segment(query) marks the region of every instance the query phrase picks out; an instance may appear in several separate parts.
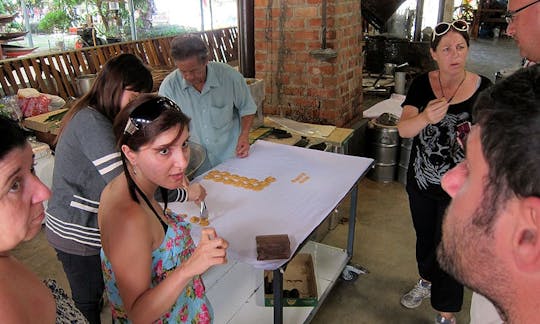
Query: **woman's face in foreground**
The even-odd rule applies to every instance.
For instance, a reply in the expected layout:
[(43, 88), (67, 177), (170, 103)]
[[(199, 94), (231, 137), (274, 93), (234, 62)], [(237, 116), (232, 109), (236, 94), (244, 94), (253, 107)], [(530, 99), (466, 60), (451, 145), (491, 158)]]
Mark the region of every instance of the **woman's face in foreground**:
[(30, 240), (40, 231), (42, 222), (45, 216), (43, 202), (50, 197), (50, 191), (37, 177), (34, 173), (34, 164), (32, 148), (27, 142), (23, 147), (15, 148), (0, 160), (0, 254), (3, 254), (17, 246), (21, 242)]
[(189, 132), (186, 126), (180, 133), (180, 125), (165, 131), (159, 135), (150, 143), (142, 146), (133, 156), (131, 163), (135, 165), (150, 181), (160, 186), (168, 189), (172, 189), (180, 187), (185, 184), (185, 172), (189, 162), (190, 154), (190, 149), (188, 144)]

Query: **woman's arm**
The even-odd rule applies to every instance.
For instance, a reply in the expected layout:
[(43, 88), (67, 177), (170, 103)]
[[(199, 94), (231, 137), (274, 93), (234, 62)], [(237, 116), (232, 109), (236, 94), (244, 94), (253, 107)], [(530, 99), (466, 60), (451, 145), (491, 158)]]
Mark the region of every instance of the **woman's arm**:
[(114, 225), (102, 231), (103, 248), (112, 266), (123, 303), (129, 318), (135, 323), (146, 323), (153, 322), (170, 309), (182, 291), (195, 275), (203, 273), (212, 265), (225, 263), (227, 242), (220, 238), (216, 238), (215, 231), (208, 229), (203, 229), (201, 241), (191, 257), (180, 266), (169, 274), (166, 279), (151, 289), (153, 238), (152, 232), (162, 227), (158, 224), (153, 224), (139, 205), (138, 211), (126, 211), (126, 217), (115, 215), (116, 219), (124, 217), (125, 221), (115, 221)]
[[(70, 122), (69, 128), (73, 128), (73, 132), (69, 132), (69, 136), (75, 136), (69, 141), (71, 146), (76, 145), (79, 149), (85, 159), (85, 163), (91, 163), (96, 169), (97, 173), (101, 176), (103, 181), (107, 184), (123, 171), (121, 156), (116, 147), (116, 140), (112, 128), (111, 122), (104, 116), (100, 113), (90, 108), (85, 108), (77, 113)], [(74, 168), (81, 167), (74, 164)]]
[(436, 124), (444, 118), (448, 109), (449, 105), (444, 98), (431, 100), (423, 111), (419, 113), (419, 108), (409, 105), (404, 106), (401, 117), (397, 125), (400, 136), (404, 138), (410, 138), (415, 136), (420, 133), (420, 131), (430, 124)]
[[(197, 203), (205, 199), (206, 195), (206, 191), (204, 187), (198, 183), (190, 184), (186, 182), (183, 187), (172, 190), (167, 190), (167, 202), (180, 202), (193, 201)], [(163, 204), (163, 198), (161, 192), (158, 188), (154, 195), (154, 199)]]
[(202, 274), (214, 265), (227, 263), (226, 250), (228, 243), (223, 239), (216, 236), (216, 231), (212, 228), (204, 228), (201, 233), (201, 239), (198, 246), (188, 260), (187, 260), (167, 276), (168, 277), (153, 288), (148, 288), (144, 291), (131, 303), (129, 309), (125, 302), (125, 306), (129, 317), (134, 323), (146, 323), (155, 321), (164, 313), (170, 310), (170, 309), (184, 288), (192, 279), (196, 275)]
[(418, 110), (415, 106), (407, 105), (403, 107), (401, 116), (399, 121), (397, 125), (398, 131), (400, 136), (404, 138), (410, 138), (416, 136), (422, 129), (428, 125), (428, 121), (422, 115), (418, 113)]

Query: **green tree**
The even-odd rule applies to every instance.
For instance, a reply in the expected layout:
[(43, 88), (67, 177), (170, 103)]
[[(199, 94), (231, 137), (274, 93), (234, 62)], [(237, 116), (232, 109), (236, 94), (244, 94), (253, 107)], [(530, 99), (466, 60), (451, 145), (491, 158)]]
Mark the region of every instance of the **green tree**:
[(39, 31), (47, 33), (52, 33), (56, 28), (62, 31), (66, 31), (71, 25), (72, 18), (64, 11), (60, 10), (55, 10), (47, 13), (39, 23), (38, 26)]
[[(130, 29), (130, 14), (127, 2), (126, 0), (117, 0), (119, 9), (118, 11), (111, 11), (109, 8), (109, 0), (86, 0), (89, 7), (90, 14), (99, 16), (101, 22), (99, 24), (94, 21), (94, 25), (99, 32), (107, 36), (120, 36), (121, 31), (128, 32)], [(135, 9), (138, 13), (139, 18), (137, 18), (136, 25), (142, 29), (147, 29), (152, 27), (151, 20), (152, 15), (155, 9), (155, 5), (154, 0), (134, 0), (134, 5)]]
[[(49, 7), (49, 11), (40, 22), (38, 26), (39, 30), (43, 32), (51, 32), (55, 29), (58, 29), (62, 31), (66, 31), (69, 27), (74, 25), (78, 25), (79, 21), (79, 18), (76, 13), (75, 8), (78, 4), (79, 6), (83, 0), (53, 0)], [(34, 5), (39, 7), (43, 4), (39, 2), (41, 1), (33, 0)]]
[(16, 0), (2, 0), (0, 3), (0, 14), (12, 14), (18, 11), (19, 11), (20, 5)]

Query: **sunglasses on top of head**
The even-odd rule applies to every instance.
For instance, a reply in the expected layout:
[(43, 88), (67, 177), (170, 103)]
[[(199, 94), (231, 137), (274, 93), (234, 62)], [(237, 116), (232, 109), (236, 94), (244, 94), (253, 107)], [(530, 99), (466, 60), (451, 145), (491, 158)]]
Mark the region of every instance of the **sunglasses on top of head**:
[(436, 25), (434, 29), (432, 40), (432, 41), (435, 40), (435, 37), (444, 35), (445, 34), (451, 29), (451, 27), (458, 31), (463, 32), (467, 32), (469, 28), (469, 27), (467, 22), (463, 20), (457, 20), (450, 23), (448, 22), (442, 22)]
[(180, 108), (171, 100), (167, 98), (162, 97), (158, 97), (147, 101), (140, 105), (131, 112), (128, 119), (127, 123), (124, 129), (124, 133), (132, 135), (137, 131), (141, 129), (145, 125), (151, 123), (161, 115), (163, 111), (170, 109), (180, 111)]
[(537, 0), (530, 3), (515, 10), (509, 11), (506, 12), (505, 15), (502, 16), (502, 18), (505, 18), (507, 23), (509, 24), (513, 22), (514, 18), (515, 15), (519, 12), (539, 2), (540, 2), (540, 0)]

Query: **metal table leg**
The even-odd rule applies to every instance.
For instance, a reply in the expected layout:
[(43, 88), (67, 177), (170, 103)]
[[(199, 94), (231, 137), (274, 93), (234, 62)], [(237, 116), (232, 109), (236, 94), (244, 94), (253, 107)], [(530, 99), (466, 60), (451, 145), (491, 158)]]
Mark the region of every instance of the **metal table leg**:
[(358, 187), (359, 183), (357, 181), (351, 192), (350, 203), (349, 223), (348, 232), (347, 253), (350, 258), (352, 258), (353, 254), (354, 243), (355, 235), (356, 215), (357, 207)]
[(274, 324), (283, 324), (283, 297), (282, 299), (283, 291), (283, 275), (280, 268), (277, 269), (273, 270), (273, 285), (274, 307), (273, 306), (274, 314)]
[(342, 274), (342, 278), (347, 281), (351, 281), (356, 279), (359, 275), (364, 274), (369, 272), (367, 269), (361, 266), (352, 264), (350, 262), (351, 259), (352, 261), (354, 244), (355, 234), (356, 219), (357, 203), (358, 189), (359, 183), (357, 182), (351, 191), (350, 211), (349, 220), (348, 235), (347, 250), (347, 254), (349, 258), (349, 264), (343, 269)]

